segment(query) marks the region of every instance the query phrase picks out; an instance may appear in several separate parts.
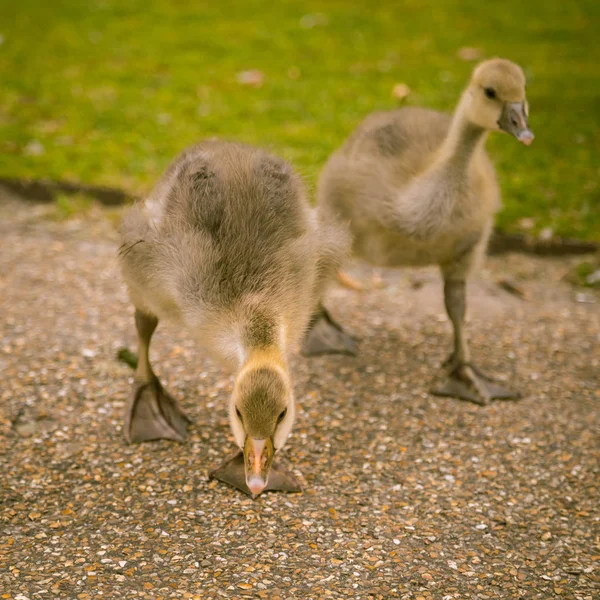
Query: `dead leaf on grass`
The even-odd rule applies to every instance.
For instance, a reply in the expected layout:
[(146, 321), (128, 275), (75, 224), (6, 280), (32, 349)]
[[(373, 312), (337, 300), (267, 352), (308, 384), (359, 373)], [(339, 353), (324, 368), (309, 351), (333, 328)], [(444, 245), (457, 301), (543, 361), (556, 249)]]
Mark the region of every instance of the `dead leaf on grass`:
[(392, 92), (392, 96), (397, 99), (403, 100), (409, 96), (411, 92), (411, 90), (407, 84), (403, 83), (398, 83), (393, 87)]
[(251, 87), (259, 88), (263, 85), (265, 77), (263, 72), (259, 70), (255, 69), (242, 71), (237, 74), (237, 82), (242, 85), (245, 85)]
[(460, 59), (467, 61), (476, 61), (482, 59), (482, 53), (480, 49), (472, 47), (463, 47), (458, 50), (457, 55)]

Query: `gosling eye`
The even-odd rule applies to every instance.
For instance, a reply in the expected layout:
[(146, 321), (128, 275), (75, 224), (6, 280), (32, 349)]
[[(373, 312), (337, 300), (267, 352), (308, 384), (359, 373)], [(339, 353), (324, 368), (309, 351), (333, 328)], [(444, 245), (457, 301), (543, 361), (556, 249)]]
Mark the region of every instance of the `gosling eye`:
[(235, 408), (236, 414), (237, 416), (242, 423), (243, 423), (243, 418), (241, 413), (238, 407)]
[(277, 424), (281, 423), (286, 416), (287, 414), (287, 408), (285, 408), (279, 415), (277, 419)]
[(485, 89), (484, 87), (484, 92), (487, 98), (491, 99), (495, 99), (496, 97), (496, 92), (493, 88), (487, 87)]

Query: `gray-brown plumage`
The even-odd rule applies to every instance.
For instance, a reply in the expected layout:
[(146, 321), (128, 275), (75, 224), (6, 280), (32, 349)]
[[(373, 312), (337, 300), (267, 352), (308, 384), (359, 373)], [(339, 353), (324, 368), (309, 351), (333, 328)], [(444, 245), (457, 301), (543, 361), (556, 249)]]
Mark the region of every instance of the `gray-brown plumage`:
[(439, 264), (445, 281), (445, 304), (455, 332), (455, 348), (447, 362), (448, 380), (437, 392), (485, 404), (493, 397), (513, 397), (472, 365), (463, 331), (465, 308), (465, 281), (484, 252), (492, 228), (494, 215), (500, 206), (500, 194), (493, 167), (484, 149), (488, 131), (507, 131), (528, 146), (534, 137), (528, 127), (524, 74), (518, 66), (506, 60), (492, 59), (477, 66), (453, 116), (421, 108), (405, 108), (368, 116), (341, 148), (331, 156), (321, 174), (318, 189), (319, 208), (328, 216), (350, 225), (354, 253), (375, 265), (391, 266)]
[(282, 446), (291, 431), (295, 410), (286, 357), (302, 338), (327, 280), (339, 267), (349, 241), (344, 227), (321, 223), (315, 211), (309, 207), (301, 181), (286, 162), (254, 147), (219, 141), (206, 141), (183, 152), (170, 166), (146, 201), (136, 204), (124, 217), (121, 232), (120, 264), (136, 313), (140, 355), (136, 375), (136, 386), (126, 413), (125, 436), (131, 442), (160, 438), (184, 440), (188, 420), (174, 400), (163, 390), (148, 361), (150, 338), (159, 320), (168, 320), (186, 329), (209, 354), (234, 370), (237, 375), (229, 408), (231, 427), (237, 443), (244, 453), (246, 484), (254, 495), (266, 487), (274, 453)]

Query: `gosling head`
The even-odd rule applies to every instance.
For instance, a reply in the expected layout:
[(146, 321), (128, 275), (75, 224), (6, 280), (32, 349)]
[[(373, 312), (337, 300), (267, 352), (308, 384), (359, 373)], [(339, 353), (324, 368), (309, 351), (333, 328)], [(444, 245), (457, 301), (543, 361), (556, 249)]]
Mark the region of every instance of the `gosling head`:
[(468, 107), (468, 117), (475, 124), (487, 130), (499, 130), (507, 132), (526, 145), (530, 145), (535, 137), (528, 125), (528, 105), (526, 97), (526, 81), (525, 76), (521, 68), (513, 62), (503, 59), (495, 58), (479, 64), (474, 71), (467, 91)]
[(284, 445), (291, 431), (295, 415), (295, 407), (289, 379), (286, 372), (280, 366), (268, 365), (249, 366), (242, 370), (236, 381), (229, 408), (230, 423), (236, 442), (244, 454), (246, 484), (254, 496), (258, 494), (266, 487), (275, 453)]

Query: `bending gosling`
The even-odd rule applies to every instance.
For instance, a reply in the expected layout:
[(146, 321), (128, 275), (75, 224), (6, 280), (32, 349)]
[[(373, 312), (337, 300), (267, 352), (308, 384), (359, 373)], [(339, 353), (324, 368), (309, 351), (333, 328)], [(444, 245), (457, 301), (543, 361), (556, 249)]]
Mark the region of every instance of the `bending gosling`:
[(219, 141), (206, 141), (183, 152), (169, 167), (147, 199), (135, 205), (124, 217), (121, 230), (120, 266), (134, 307), (139, 346), (139, 356), (134, 389), (126, 410), (124, 434), (129, 443), (158, 439), (184, 440), (189, 420), (178, 404), (162, 387), (149, 362), (150, 341), (159, 320), (168, 320), (188, 330), (204, 349), (236, 372), (234, 390), (229, 402), (229, 417), (233, 436), (242, 453), (215, 472), (215, 476), (255, 496), (265, 489), (294, 489), (294, 481), (287, 477), (269, 478), (275, 453), (285, 444), (294, 423), (295, 406), (287, 359), (288, 352), (302, 339), (326, 280), (338, 270), (348, 239), (342, 227), (322, 225), (308, 204), (302, 182), (286, 162), (254, 147)]

